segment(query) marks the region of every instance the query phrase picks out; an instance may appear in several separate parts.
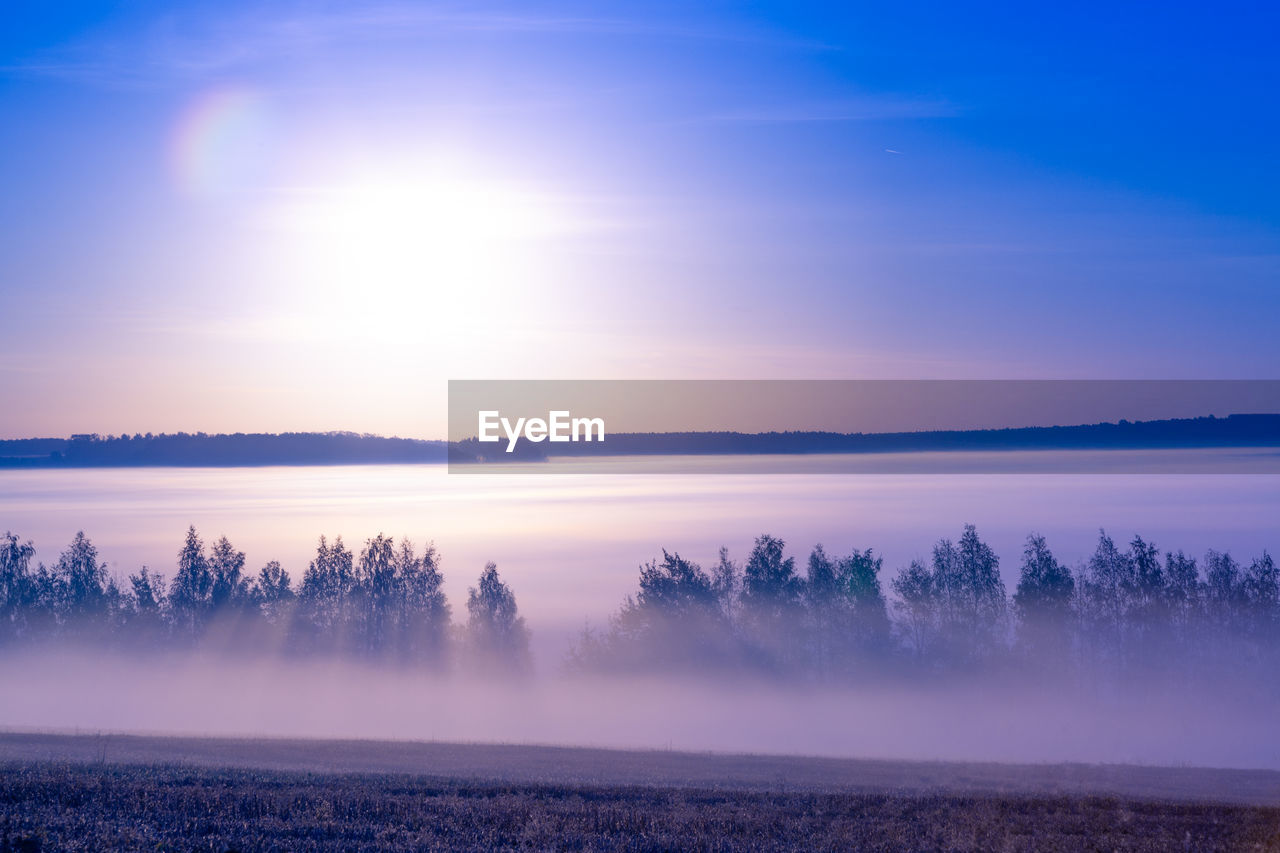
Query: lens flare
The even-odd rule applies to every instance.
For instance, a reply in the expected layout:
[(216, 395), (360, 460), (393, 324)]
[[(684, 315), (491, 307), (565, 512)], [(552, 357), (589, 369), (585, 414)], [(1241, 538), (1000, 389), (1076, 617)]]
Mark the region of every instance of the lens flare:
[(270, 114), (264, 97), (253, 91), (241, 88), (223, 88), (205, 92), (189, 104), (180, 117), (173, 135), (171, 155), (175, 180), (181, 190), (193, 196), (205, 197), (245, 188), (260, 182), (268, 160), (270, 136)]

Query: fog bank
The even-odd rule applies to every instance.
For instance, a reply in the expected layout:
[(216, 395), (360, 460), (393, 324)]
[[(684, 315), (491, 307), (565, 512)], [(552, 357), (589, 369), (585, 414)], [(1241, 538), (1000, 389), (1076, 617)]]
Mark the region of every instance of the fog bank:
[(747, 680), (549, 676), (522, 680), (490, 681), (299, 660), (226, 661), (195, 656), (130, 659), (115, 655), (63, 650), (14, 654), (0, 661), (0, 725), (21, 729), (496, 742), (959, 761), (1125, 763), (1280, 769), (1274, 692), (1259, 685), (1226, 683), (1194, 691), (1134, 683), (1124, 692), (972, 681), (926, 686), (872, 686), (828, 688)]

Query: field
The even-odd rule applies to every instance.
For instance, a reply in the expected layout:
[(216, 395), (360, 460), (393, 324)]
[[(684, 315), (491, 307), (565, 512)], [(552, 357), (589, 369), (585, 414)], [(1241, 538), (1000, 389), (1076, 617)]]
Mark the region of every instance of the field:
[(1280, 850), (1280, 773), (1076, 766), (958, 765), (419, 743), (236, 740), (0, 734), (0, 850), (53, 850), (534, 850)]

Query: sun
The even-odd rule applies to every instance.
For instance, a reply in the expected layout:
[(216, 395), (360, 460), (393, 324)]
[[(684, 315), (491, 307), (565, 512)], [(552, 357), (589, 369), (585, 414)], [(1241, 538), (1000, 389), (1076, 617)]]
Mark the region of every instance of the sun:
[(272, 226), (284, 235), (288, 268), (282, 271), (300, 286), (318, 319), (385, 331), (430, 316), (438, 328), (465, 328), (517, 318), (536, 308), (552, 245), (566, 230), (567, 219), (562, 202), (527, 185), (455, 168), (404, 168), (350, 175), (322, 185), (286, 192), (271, 211)]

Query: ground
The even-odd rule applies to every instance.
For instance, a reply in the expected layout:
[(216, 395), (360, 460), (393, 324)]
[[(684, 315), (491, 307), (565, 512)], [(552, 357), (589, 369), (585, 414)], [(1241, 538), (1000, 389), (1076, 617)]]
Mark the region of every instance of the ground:
[(1280, 775), (1272, 772), (1044, 765), (963, 765), (530, 747), (348, 741), (275, 741), (1, 734), (0, 739), (0, 850), (370, 850), (983, 850), (1280, 850)]

